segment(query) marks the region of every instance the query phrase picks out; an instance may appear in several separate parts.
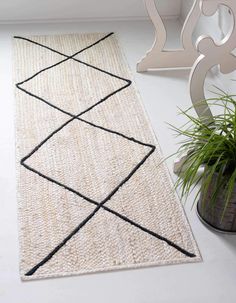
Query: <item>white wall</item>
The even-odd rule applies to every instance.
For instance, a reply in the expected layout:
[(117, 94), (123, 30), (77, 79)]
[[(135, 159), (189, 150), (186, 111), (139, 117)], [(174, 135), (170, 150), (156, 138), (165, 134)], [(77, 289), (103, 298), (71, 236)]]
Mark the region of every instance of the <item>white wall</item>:
[[(109, 19), (113, 18), (120, 19), (129, 19), (127, 18), (135, 19), (144, 18), (146, 15), (146, 11), (142, 0), (0, 0), (0, 22), (17, 21), (53, 20), (64, 19)], [(161, 14), (165, 16), (180, 15), (181, 0), (156, 0)]]

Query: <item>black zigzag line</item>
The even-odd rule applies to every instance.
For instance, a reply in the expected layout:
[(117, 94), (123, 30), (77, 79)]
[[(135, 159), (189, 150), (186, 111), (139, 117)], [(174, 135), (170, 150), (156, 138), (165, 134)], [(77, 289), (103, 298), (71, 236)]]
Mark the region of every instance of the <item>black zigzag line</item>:
[[(122, 185), (126, 183), (136, 171), (147, 159), (150, 155), (154, 152), (155, 148), (153, 145), (143, 143), (133, 138), (130, 138), (120, 133), (99, 126), (78, 117), (107, 99), (111, 96), (127, 87), (131, 84), (131, 81), (112, 74), (108, 72), (74, 58), (73, 57), (85, 50), (95, 45), (101, 41), (109, 37), (113, 33), (110, 33), (101, 39), (97, 41), (93, 44), (87, 47), (71, 56), (67, 56), (48, 47), (33, 41), (26, 38), (18, 37), (14, 37), (18, 39), (28, 40), (27, 41), (49, 49), (66, 57), (66, 59), (60, 61), (55, 64), (48, 67), (38, 72), (29, 78), (21, 82), (16, 84), (17, 88), (21, 90), (27, 94), (40, 100), (44, 102), (58, 110), (72, 117), (71, 119), (70, 119), (53, 132), (30, 152), (26, 157), (22, 158), (21, 163), (24, 167), (44, 178), (74, 193), (83, 198), (89, 202), (97, 205), (93, 212), (78, 225), (54, 250), (40, 262), (29, 271), (25, 275), (32, 275), (37, 269), (43, 265), (52, 258), (54, 254), (58, 251), (95, 215), (100, 208), (102, 208), (112, 213), (123, 220), (133, 225), (155, 237), (165, 242), (171, 246), (175, 248), (187, 256), (191, 257), (195, 257), (195, 255), (183, 249), (171, 241), (149, 230), (126, 217), (120, 214), (105, 206), (104, 205), (119, 189)], [(38, 171), (32, 168), (24, 162), (30, 157), (45, 143), (54, 135), (58, 132), (68, 124), (75, 119), (77, 119), (94, 127), (96, 127), (114, 134), (121, 136), (126, 139), (142, 145), (147, 146), (151, 148), (151, 150), (143, 159), (117, 187), (100, 203), (94, 201), (74, 190), (42, 174)], [(110, 94), (86, 110), (75, 116), (55, 106), (49, 102), (35, 95), (20, 87), (20, 85), (32, 79), (42, 72), (54, 67), (55, 66), (64, 62), (70, 59), (72, 59), (80, 63), (81, 63), (117, 78), (123, 80), (127, 82), (127, 84), (119, 89)]]

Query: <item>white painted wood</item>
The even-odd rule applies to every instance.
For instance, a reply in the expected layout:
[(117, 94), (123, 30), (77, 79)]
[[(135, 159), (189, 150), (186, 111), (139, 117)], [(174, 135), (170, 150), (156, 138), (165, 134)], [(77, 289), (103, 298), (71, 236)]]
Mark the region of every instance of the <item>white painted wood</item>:
[(233, 17), (233, 21), (231, 27), (229, 31), (223, 40), (218, 44), (210, 37), (204, 36), (200, 37), (197, 43), (197, 48), (200, 54), (199, 58), (196, 61), (192, 68), (190, 76), (190, 94), (193, 105), (197, 113), (202, 119), (206, 119), (206, 122), (212, 119), (212, 115), (210, 110), (206, 102), (202, 102), (202, 100), (205, 100), (204, 88), (204, 84), (206, 76), (209, 70), (213, 67), (219, 65), (221, 73), (225, 74), (233, 72), (236, 68), (236, 57), (231, 53), (236, 47), (236, 24), (235, 20), (236, 14), (236, 0), (202, 0), (201, 5), (201, 9), (203, 14), (207, 16), (213, 15), (219, 7), (219, 5), (224, 5), (228, 7), (231, 11)]
[(161, 69), (184, 68), (191, 68), (194, 62), (198, 58), (198, 53), (195, 47), (192, 42), (192, 36), (196, 25), (201, 13), (200, 8), (200, 0), (195, 0), (193, 5), (184, 23), (181, 35), (182, 49), (165, 49), (165, 45), (167, 36), (166, 30), (159, 12), (154, 0), (145, 0), (145, 4), (147, 9), (148, 14), (155, 28), (155, 40), (153, 45), (150, 51), (149, 50), (143, 59), (137, 64), (137, 71), (140, 72), (146, 71), (150, 69)]
[[(219, 65), (221, 73), (226, 74), (233, 72), (236, 68), (236, 56), (231, 53), (236, 47), (236, 0), (202, 0), (200, 4), (201, 10), (204, 15), (209, 16), (213, 15), (216, 12), (220, 5), (225, 5), (231, 12), (233, 17), (233, 21), (227, 35), (223, 38), (221, 42), (217, 44), (210, 36), (200, 36), (197, 42), (197, 49), (200, 54), (192, 68), (190, 76), (189, 84), (191, 100), (197, 114), (205, 123), (209, 123), (213, 121), (213, 117), (210, 109), (205, 99), (204, 86), (206, 77), (209, 70), (213, 67)], [(186, 158), (186, 154), (183, 157), (175, 160), (173, 172), (177, 174), (184, 170), (183, 164)]]
[(194, 1), (195, 0), (182, 0), (181, 9), (180, 18), (183, 20), (185, 20), (191, 9), (193, 5)]
[[(217, 10), (217, 13), (210, 17), (207, 17), (202, 14), (201, 15), (194, 30), (193, 39), (194, 44), (196, 43), (196, 39), (201, 35), (209, 35), (218, 41), (222, 38), (220, 26), (219, 28), (219, 13)], [(182, 0), (182, 4), (181, 9), (180, 18), (179, 18), (182, 23), (183, 24), (193, 4), (194, 0)]]

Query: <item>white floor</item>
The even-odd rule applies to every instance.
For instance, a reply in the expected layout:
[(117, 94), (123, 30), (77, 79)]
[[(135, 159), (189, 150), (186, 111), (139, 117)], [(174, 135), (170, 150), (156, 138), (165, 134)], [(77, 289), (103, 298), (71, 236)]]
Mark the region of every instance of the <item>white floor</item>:
[[(199, 221), (194, 210), (191, 212), (191, 198), (186, 207), (186, 211), (203, 258), (203, 263), (175, 265), (80, 276), (66, 278), (52, 279), (30, 282), (21, 282), (18, 271), (18, 265), (19, 257), (17, 231), (17, 213), (15, 185), (14, 132), (14, 102), (12, 80), (11, 35), (20, 35), (66, 33), (92, 31), (117, 32), (129, 64), (133, 72), (144, 103), (165, 156), (173, 153), (176, 149), (175, 141), (171, 132), (165, 123), (167, 121), (178, 125), (182, 122), (181, 117), (177, 115), (177, 106), (184, 108), (190, 105), (190, 101), (187, 88), (188, 71), (169, 71), (140, 74), (135, 73), (135, 64), (151, 45), (153, 38), (153, 30), (150, 23), (145, 21), (133, 22), (112, 22), (88, 23), (4, 25), (0, 25), (0, 100), (1, 104), (0, 121), (0, 190), (1, 194), (0, 207), (0, 303), (27, 303), (31, 302), (60, 303), (70, 302), (99, 303), (163, 303), (223, 303), (236, 303), (236, 236), (216, 234), (205, 228)], [(168, 164), (171, 170), (172, 160), (168, 160)], [(210, 77), (207, 82), (212, 82)], [(219, 82), (218, 77), (214, 78)]]

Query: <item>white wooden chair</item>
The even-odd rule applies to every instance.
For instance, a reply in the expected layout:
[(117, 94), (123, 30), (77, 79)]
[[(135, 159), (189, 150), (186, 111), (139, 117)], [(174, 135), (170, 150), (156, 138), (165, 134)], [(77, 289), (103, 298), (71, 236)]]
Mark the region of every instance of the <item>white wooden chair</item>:
[[(206, 75), (211, 68), (218, 65), (222, 74), (232, 73), (236, 68), (236, 56), (231, 53), (236, 47), (236, 0), (195, 0), (191, 9), (183, 26), (181, 37), (183, 48), (172, 50), (164, 49), (167, 35), (163, 22), (159, 14), (154, 0), (145, 0), (146, 7), (151, 20), (155, 27), (156, 31), (155, 41), (151, 49), (137, 65), (137, 72), (149, 71), (149, 69), (178, 68), (191, 68), (189, 80), (189, 90), (192, 103), (198, 116), (209, 122), (212, 118), (212, 113), (206, 102), (202, 102), (205, 100), (204, 86)], [(197, 41), (196, 46), (192, 44), (192, 34), (196, 24), (201, 14), (208, 16), (213, 15), (221, 5), (227, 6), (233, 17), (233, 21), (230, 29), (226, 36), (218, 44), (209, 36), (200, 36)], [(183, 163), (186, 156), (177, 160), (174, 165), (174, 172), (177, 173), (183, 168)]]

